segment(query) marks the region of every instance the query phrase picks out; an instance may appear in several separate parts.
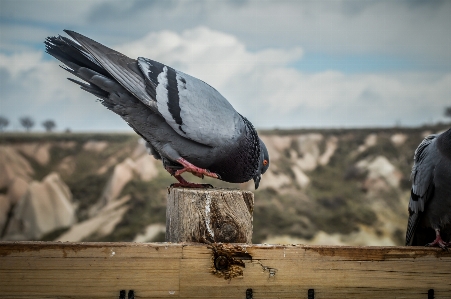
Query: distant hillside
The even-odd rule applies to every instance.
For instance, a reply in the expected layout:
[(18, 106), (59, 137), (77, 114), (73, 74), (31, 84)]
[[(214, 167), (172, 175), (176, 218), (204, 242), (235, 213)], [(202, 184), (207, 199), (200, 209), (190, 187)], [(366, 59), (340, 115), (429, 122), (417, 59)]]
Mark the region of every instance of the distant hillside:
[[(263, 176), (260, 187), (255, 193), (254, 226), (254, 243), (290, 243), (368, 245), (403, 245), (410, 186), (409, 179), (414, 150), (426, 135), (448, 129), (448, 124), (417, 128), (304, 130), (276, 130), (259, 132), (267, 146), (271, 160), (270, 170)], [(36, 134), (2, 133), (0, 137), (0, 236), (2, 240), (118, 241), (164, 241), (166, 197), (168, 186), (175, 181), (162, 167), (161, 163), (147, 154), (142, 141), (135, 134)], [(253, 190), (252, 182), (239, 185), (208, 179), (203, 180), (217, 187), (241, 188)], [(185, 178), (194, 181), (201, 181), (186, 173)]]

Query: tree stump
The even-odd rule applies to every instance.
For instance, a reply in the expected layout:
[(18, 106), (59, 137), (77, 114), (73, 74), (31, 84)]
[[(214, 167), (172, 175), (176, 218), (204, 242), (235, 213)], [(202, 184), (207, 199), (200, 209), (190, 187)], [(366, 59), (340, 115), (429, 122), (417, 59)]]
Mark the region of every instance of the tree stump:
[(253, 193), (249, 191), (226, 189), (199, 189), (177, 188), (170, 188), (167, 200), (166, 223), (166, 241), (175, 243), (184, 242), (192, 242), (207, 243), (211, 242), (236, 243), (252, 243), (252, 229), (254, 198)]

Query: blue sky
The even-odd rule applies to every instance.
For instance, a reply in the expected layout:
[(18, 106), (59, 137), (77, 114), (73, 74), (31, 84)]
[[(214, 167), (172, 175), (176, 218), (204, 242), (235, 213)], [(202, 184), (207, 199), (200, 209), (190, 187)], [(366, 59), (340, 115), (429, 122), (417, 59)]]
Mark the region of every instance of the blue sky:
[(121, 119), (102, 107), (93, 96), (85, 93), (65, 79), (69, 74), (60, 69), (56, 61), (44, 53), (43, 42), (46, 36), (63, 34), (63, 29), (75, 30), (134, 58), (142, 56), (161, 61), (210, 83), (226, 97), (238, 111), (247, 117), (259, 128), (344, 127), (390, 126), (396, 123), (411, 126), (446, 120), (443, 116), (444, 107), (451, 105), (451, 1), (275, 1), (253, 0), (217, 1), (172, 1), (124, 1), (88, 0), (78, 1), (0, 0), (0, 114), (11, 120), (8, 130), (20, 130), (18, 118), (29, 114), (38, 124), (47, 119), (55, 119), (59, 131), (68, 128), (74, 131), (131, 131)]

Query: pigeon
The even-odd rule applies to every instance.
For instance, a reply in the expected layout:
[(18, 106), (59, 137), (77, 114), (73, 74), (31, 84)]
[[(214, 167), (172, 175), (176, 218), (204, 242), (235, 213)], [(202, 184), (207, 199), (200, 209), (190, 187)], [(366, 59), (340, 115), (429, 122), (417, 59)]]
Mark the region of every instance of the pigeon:
[(451, 128), (440, 134), (430, 135), (423, 140), (416, 150), (414, 156), (414, 163), (411, 175), (412, 187), (408, 210), (409, 210), (409, 216), (406, 235), (406, 246), (436, 246), (446, 249), (451, 245), (450, 239), (451, 235)]
[(96, 96), (105, 107), (122, 117), (133, 130), (144, 139), (150, 154), (162, 161), (164, 168), (179, 182), (171, 185), (175, 187), (199, 188), (212, 186), (205, 184), (189, 183), (180, 174), (187, 172), (202, 178), (206, 176), (233, 183), (242, 183), (253, 179), (257, 190), (262, 176), (269, 167), (269, 157), (267, 149), (251, 122), (236, 111), (228, 101), (214, 88), (205, 82), (159, 62), (141, 57), (132, 59), (89, 38), (73, 31), (64, 30), (71, 38), (61, 36), (49, 37), (45, 40), (46, 52), (63, 63), (61, 67), (81, 80), (68, 79), (77, 84), (84, 90)]

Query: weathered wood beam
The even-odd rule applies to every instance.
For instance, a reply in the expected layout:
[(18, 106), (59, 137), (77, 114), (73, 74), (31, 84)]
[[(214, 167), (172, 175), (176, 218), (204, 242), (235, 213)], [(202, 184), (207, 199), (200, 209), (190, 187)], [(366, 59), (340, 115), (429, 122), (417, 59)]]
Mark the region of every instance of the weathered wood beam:
[(158, 243), (141, 244), (133, 243), (86, 243), (0, 242), (0, 297), (6, 298), (118, 298), (121, 291), (126, 295), (132, 290), (136, 298), (246, 298), (246, 293), (253, 298), (308, 298), (308, 293), (314, 293), (314, 298), (391, 298), (428, 299), (428, 293), (434, 292), (434, 299), (451, 298), (451, 253), (435, 248), (411, 247), (354, 247), (293, 245), (289, 246), (230, 244), (180, 244)]
[(253, 193), (249, 191), (226, 189), (198, 189), (170, 188), (167, 200), (166, 225), (166, 241), (175, 243), (186, 242), (194, 242), (205, 243), (216, 242), (239, 243), (252, 243), (252, 220), (254, 200)]

